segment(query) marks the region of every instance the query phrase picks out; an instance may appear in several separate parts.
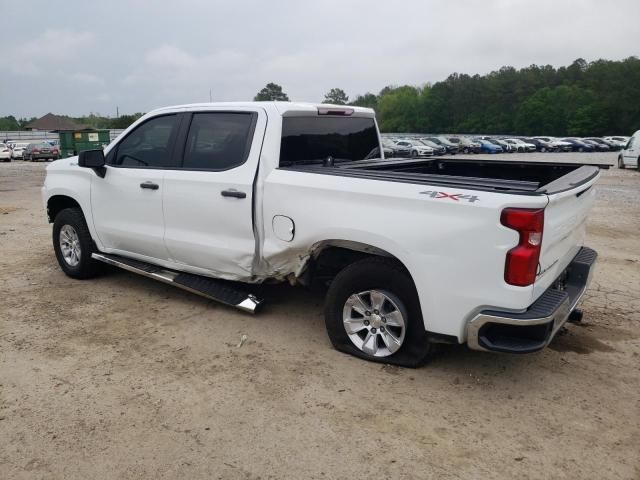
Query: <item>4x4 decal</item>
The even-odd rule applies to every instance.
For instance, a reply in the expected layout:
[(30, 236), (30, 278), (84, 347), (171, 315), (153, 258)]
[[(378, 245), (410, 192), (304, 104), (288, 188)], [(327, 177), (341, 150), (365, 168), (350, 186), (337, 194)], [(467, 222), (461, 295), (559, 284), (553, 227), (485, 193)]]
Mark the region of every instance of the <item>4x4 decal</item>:
[(451, 194), (446, 192), (436, 191), (424, 191), (419, 193), (431, 196), (429, 197), (436, 199), (449, 199), (455, 201), (465, 200), (469, 202), (473, 203), (479, 200), (479, 197), (474, 195), (466, 195), (458, 193), (459, 194)]

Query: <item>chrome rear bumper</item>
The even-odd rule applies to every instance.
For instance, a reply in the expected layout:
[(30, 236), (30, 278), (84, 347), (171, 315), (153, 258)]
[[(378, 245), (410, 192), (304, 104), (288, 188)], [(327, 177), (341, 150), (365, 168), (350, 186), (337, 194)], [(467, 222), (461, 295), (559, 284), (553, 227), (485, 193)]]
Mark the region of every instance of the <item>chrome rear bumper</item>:
[(594, 250), (583, 247), (555, 283), (546, 291), (524, 312), (514, 313), (497, 310), (484, 310), (471, 320), (467, 327), (467, 345), (474, 350), (514, 353), (528, 353), (540, 350), (547, 346), (578, 304), (591, 280), (597, 255)]

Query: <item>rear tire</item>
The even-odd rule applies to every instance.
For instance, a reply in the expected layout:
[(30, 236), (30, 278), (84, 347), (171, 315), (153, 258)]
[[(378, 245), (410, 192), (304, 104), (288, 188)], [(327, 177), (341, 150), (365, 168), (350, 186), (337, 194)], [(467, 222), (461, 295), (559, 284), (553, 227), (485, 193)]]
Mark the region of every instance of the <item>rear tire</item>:
[(70, 277), (78, 279), (86, 279), (95, 277), (102, 272), (102, 264), (92, 258), (91, 254), (97, 251), (89, 231), (83, 214), (80, 208), (68, 208), (59, 212), (53, 223), (53, 245), (57, 260), (64, 273)]
[(334, 279), (329, 288), (325, 303), (325, 321), (328, 334), (333, 346), (338, 350), (366, 360), (414, 368), (423, 364), (433, 351), (433, 344), (428, 342), (416, 288), (409, 274), (402, 266), (388, 258), (380, 257), (370, 257), (358, 261), (343, 269)]

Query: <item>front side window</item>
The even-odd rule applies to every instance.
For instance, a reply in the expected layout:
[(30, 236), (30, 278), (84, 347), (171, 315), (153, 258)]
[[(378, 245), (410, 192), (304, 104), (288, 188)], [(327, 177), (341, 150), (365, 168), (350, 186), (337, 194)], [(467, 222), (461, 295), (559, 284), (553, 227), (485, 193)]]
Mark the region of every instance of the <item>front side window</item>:
[(182, 168), (189, 170), (226, 170), (239, 166), (245, 162), (249, 152), (255, 121), (256, 113), (206, 112), (208, 113), (194, 113), (186, 142)]
[(145, 168), (170, 168), (176, 166), (172, 158), (173, 144), (178, 123), (178, 115), (167, 115), (153, 118), (140, 125), (118, 144), (115, 158), (110, 164), (117, 166)]
[(370, 158), (374, 155), (380, 156), (377, 130), (373, 118), (316, 116), (302, 117), (283, 117), (280, 159), (280, 166), (288, 166), (305, 163), (321, 162), (328, 157), (332, 157), (336, 160), (342, 160), (355, 161)]
[(626, 149), (628, 150), (629, 149), (633, 146), (635, 139), (635, 137), (631, 137), (628, 142), (625, 148)]

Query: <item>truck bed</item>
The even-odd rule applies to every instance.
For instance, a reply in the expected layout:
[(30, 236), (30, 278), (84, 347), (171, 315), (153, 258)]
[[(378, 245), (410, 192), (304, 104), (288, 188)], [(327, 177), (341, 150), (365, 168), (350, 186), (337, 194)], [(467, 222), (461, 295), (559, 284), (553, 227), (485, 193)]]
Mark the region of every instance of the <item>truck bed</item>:
[(283, 168), (289, 170), (299, 170), (316, 173), (410, 183), (451, 186), (476, 190), (499, 191), (518, 194), (551, 194), (575, 188), (581, 184), (586, 183), (597, 175), (599, 168), (606, 168), (606, 165), (591, 165), (545, 162), (523, 162), (449, 157), (445, 159), (439, 158), (417, 159), (378, 159), (344, 162), (336, 162), (333, 166), (311, 165), (300, 165)]

